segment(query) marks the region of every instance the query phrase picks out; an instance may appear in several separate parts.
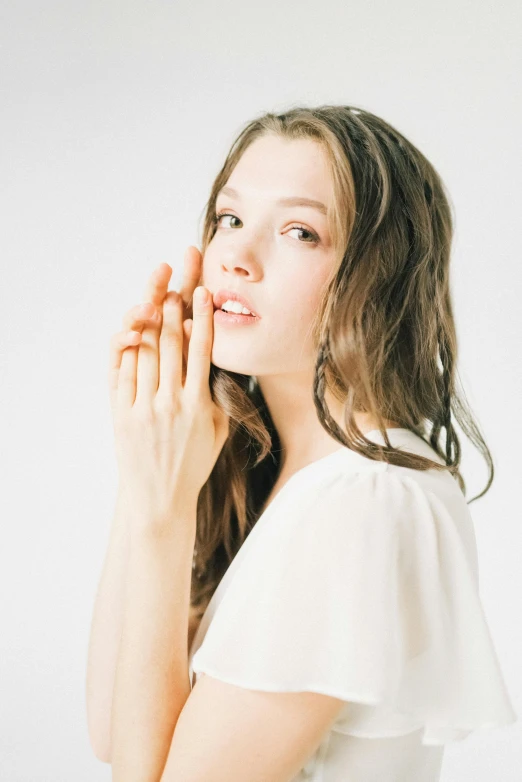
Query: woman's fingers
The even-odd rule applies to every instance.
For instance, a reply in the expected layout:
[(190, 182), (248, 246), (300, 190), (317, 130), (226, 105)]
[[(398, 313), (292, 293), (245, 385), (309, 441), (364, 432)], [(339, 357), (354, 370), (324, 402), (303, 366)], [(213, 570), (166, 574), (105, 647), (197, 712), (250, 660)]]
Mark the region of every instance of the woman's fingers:
[(149, 301), (133, 307), (124, 315), (121, 334), (131, 330), (138, 330), (142, 329), (147, 321), (157, 313), (157, 308)]
[(171, 404), (174, 396), (179, 395), (182, 385), (183, 337), (182, 300), (180, 294), (175, 291), (169, 291), (165, 298), (163, 306), (163, 320), (161, 334), (159, 340), (159, 380), (156, 399), (161, 402)]
[(195, 288), (201, 283), (202, 269), (202, 255), (198, 248), (192, 245), (187, 248), (184, 258), (184, 268), (182, 282), (180, 291), (183, 301), (183, 314), (184, 318), (192, 318), (192, 301)]
[[(118, 389), (116, 395), (116, 403), (126, 407), (133, 405), (136, 398), (139, 367), (142, 363), (142, 370), (153, 365), (153, 361), (151, 357), (153, 340), (154, 323), (161, 329), (161, 307), (173, 269), (167, 263), (161, 263), (151, 274), (147, 283), (144, 294), (145, 303), (151, 303), (155, 309), (152, 315), (152, 320), (147, 318), (135, 328), (143, 335), (138, 341), (136, 349), (128, 349), (123, 351), (117, 377)], [(145, 348), (140, 348), (145, 341)], [(156, 376), (157, 374), (157, 357), (156, 359)], [(152, 330), (149, 324), (153, 323)], [(148, 311), (150, 317), (150, 307)]]
[[(168, 292), (168, 285), (173, 269), (165, 263), (159, 266), (149, 282), (149, 286), (146, 291), (148, 298), (158, 308), (158, 317), (151, 320), (144, 329), (138, 351), (126, 351), (136, 354), (136, 385), (135, 404), (140, 398), (149, 399), (158, 393), (160, 379), (159, 375), (161, 358), (159, 345), (163, 319), (163, 305)], [(193, 289), (201, 273), (202, 268), (200, 251), (195, 246), (189, 246), (185, 251), (182, 287), (180, 294), (182, 301), (192, 302)]]
[(111, 406), (114, 410), (117, 399), (119, 373), (124, 355), (127, 355), (126, 361), (131, 365), (136, 362), (137, 350), (124, 352), (129, 347), (136, 347), (141, 342), (141, 332), (151, 315), (154, 315), (155, 307), (150, 303), (143, 305), (138, 305), (130, 309), (123, 318), (123, 330), (113, 335), (110, 342), (109, 361), (109, 389), (111, 401)]
[(189, 346), (192, 329), (193, 319), (184, 319), (182, 325), (182, 331), (183, 341), (182, 354), (183, 358), (182, 363), (182, 375), (181, 382), (183, 387), (184, 387), (186, 379)]
[(183, 355), (182, 384), (185, 384), (188, 356), (188, 350), (192, 324), (193, 310), (192, 304), (194, 291), (197, 286), (201, 284), (202, 276), (202, 255), (198, 248), (190, 245), (185, 252), (184, 261), (184, 270), (180, 292), (182, 299), (183, 339)]
[(188, 351), (187, 374), (184, 388), (188, 399), (194, 401), (206, 395), (209, 390), (209, 378), (213, 336), (213, 314), (214, 310), (210, 293), (205, 287), (200, 286), (194, 291), (192, 329)]
[[(140, 386), (147, 394), (154, 395), (159, 387), (160, 358), (159, 353), (159, 342), (163, 318), (163, 306), (172, 274), (172, 267), (166, 263), (162, 263), (151, 273), (144, 292), (144, 303), (131, 308), (123, 318), (123, 329), (112, 337), (109, 364), (109, 384), (112, 407), (119, 402), (125, 406), (132, 406), (135, 402)], [(188, 359), (188, 346), (192, 319), (192, 300), (195, 287), (199, 284), (202, 276), (202, 254), (196, 246), (189, 246), (185, 252), (183, 278), (180, 292), (182, 325), (180, 333), (182, 340), (182, 384), (184, 384)], [(122, 387), (119, 394), (120, 378)]]
[(148, 321), (143, 330), (141, 340), (137, 351), (128, 351), (137, 354), (136, 359), (137, 365), (135, 369), (136, 383), (135, 404), (140, 398), (151, 399), (157, 392), (159, 380), (159, 337), (162, 326), (163, 304), (168, 289), (168, 285), (172, 274), (172, 269), (167, 263), (162, 263), (155, 269), (148, 282), (145, 292), (146, 299), (156, 306), (156, 314)]
[(162, 304), (168, 289), (168, 285), (172, 275), (172, 268), (166, 263), (161, 263), (151, 274), (147, 283), (144, 294), (144, 302), (150, 302), (157, 307)]

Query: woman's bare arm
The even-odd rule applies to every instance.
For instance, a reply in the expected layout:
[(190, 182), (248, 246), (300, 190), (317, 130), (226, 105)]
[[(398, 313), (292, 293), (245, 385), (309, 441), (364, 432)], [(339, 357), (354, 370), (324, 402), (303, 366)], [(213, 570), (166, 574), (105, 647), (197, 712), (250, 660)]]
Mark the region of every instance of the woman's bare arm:
[[(108, 545), (95, 599), (90, 633), (86, 679), (86, 705), (89, 736), (93, 750), (100, 760), (110, 763), (111, 749), (110, 732), (112, 701), (118, 652), (122, 633), (124, 594), (128, 557), (129, 553), (124, 496), (119, 489)], [(185, 254), (183, 276), (180, 292), (184, 303), (184, 329), (186, 319), (192, 318), (192, 298), (195, 287), (199, 284), (202, 267), (202, 257), (197, 248), (190, 246)], [(111, 347), (110, 383), (114, 384), (114, 375), (121, 361), (121, 352), (130, 344), (126, 338), (130, 328), (140, 333), (148, 317), (138, 313), (138, 307), (134, 307), (125, 315), (122, 333), (116, 335)], [(152, 303), (154, 309), (160, 310), (167, 291), (172, 269), (166, 264), (161, 264), (152, 274), (146, 287), (144, 300)], [(197, 625), (190, 623), (188, 642), (190, 646)], [(184, 344), (184, 358), (187, 362), (186, 348)]]
[(122, 629), (125, 580), (128, 555), (128, 542), (125, 519), (125, 504), (123, 494), (119, 490), (110, 535), (109, 542), (95, 599), (90, 634), (86, 680), (86, 703), (88, 728), (91, 745), (96, 756), (104, 762), (110, 762), (110, 734), (112, 699), (117, 658)]
[[(91, 626), (86, 679), (86, 699), (88, 730), (92, 748), (97, 758), (106, 763), (111, 763), (111, 740), (110, 733), (112, 702), (116, 665), (123, 621), (123, 605), (128, 553), (128, 540), (125, 521), (125, 505), (122, 493), (118, 493), (108, 546), (96, 595)], [(196, 611), (192, 610), (189, 623), (188, 652), (200, 622), (200, 618)]]

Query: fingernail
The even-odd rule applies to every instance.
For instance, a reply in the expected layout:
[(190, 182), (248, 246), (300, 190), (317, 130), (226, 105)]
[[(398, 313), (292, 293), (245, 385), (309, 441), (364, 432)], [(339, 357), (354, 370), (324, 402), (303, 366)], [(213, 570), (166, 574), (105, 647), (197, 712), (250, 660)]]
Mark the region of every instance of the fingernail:
[(204, 305), (208, 303), (208, 291), (202, 286), (196, 287), (195, 293), (196, 299), (198, 303)]
[(176, 304), (180, 301), (180, 295), (175, 291), (168, 291), (168, 292), (164, 300), (164, 304), (167, 306), (172, 306)]

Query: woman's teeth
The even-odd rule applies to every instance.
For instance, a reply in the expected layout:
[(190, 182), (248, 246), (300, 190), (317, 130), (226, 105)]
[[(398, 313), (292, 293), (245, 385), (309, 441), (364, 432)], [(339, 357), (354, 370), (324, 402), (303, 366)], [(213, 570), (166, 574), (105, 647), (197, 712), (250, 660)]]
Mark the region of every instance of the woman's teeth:
[(228, 312), (233, 312), (239, 314), (251, 315), (253, 314), (245, 307), (238, 302), (231, 300), (227, 300), (221, 307), (222, 310)]

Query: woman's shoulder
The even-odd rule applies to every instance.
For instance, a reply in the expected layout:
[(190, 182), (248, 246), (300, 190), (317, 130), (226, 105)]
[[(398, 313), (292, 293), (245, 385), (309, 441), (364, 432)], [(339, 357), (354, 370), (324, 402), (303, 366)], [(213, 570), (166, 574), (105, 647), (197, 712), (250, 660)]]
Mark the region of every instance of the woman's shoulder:
[[(266, 542), (276, 543), (280, 548), (288, 538), (288, 545), (294, 547), (296, 536), (316, 547), (323, 538), (331, 548), (346, 542), (350, 546), (359, 535), (363, 542), (375, 535), (393, 544), (394, 539), (403, 547), (413, 538), (426, 541), (440, 529), (453, 530), (462, 541), (472, 564), (476, 570), (476, 548), (472, 518), (464, 495), (456, 479), (449, 471), (435, 468), (417, 469), (365, 457), (347, 448), (343, 448), (305, 470), (282, 490), (279, 503), (275, 502), (271, 513), (266, 522)], [(427, 457), (440, 464), (444, 461), (424, 439), (409, 430), (391, 430), (389, 437), (391, 444), (403, 451)], [(373, 433), (371, 439), (381, 441), (380, 437)]]
[[(321, 536), (329, 541), (330, 547), (343, 538), (351, 539), (358, 527), (365, 536), (371, 530), (384, 535), (406, 531), (408, 526), (422, 524), (424, 518), (451, 520), (459, 527), (462, 521), (469, 518), (469, 511), (463, 494), (456, 480), (448, 471), (431, 468), (424, 470), (406, 467), (362, 456), (347, 448), (342, 448), (329, 456), (309, 465), (291, 478), (272, 502), (264, 519), (266, 542), (274, 535), (281, 547), (288, 537), (289, 545), (295, 546), (295, 536), (299, 535), (302, 541), (310, 540), (316, 545)], [(395, 434), (389, 440), (401, 449), (440, 460), (437, 454), (414, 434), (407, 437)]]
[[(349, 455), (347, 448), (345, 464), (339, 461), (337, 474), (340, 479), (344, 479), (347, 490), (349, 485), (379, 484), (383, 490), (392, 491), (392, 487), (398, 483), (412, 490), (416, 487), (420, 490), (434, 494), (442, 500), (455, 506), (467, 507), (464, 496), (456, 479), (448, 469), (439, 469), (435, 467), (420, 469), (372, 459), (358, 454)], [(399, 428), (388, 429), (388, 437), (392, 446), (403, 452), (414, 454), (429, 459), (437, 464), (444, 465), (444, 460), (425, 439), (411, 430)], [(384, 439), (379, 431), (374, 431), (365, 436), (374, 442), (384, 445)]]

